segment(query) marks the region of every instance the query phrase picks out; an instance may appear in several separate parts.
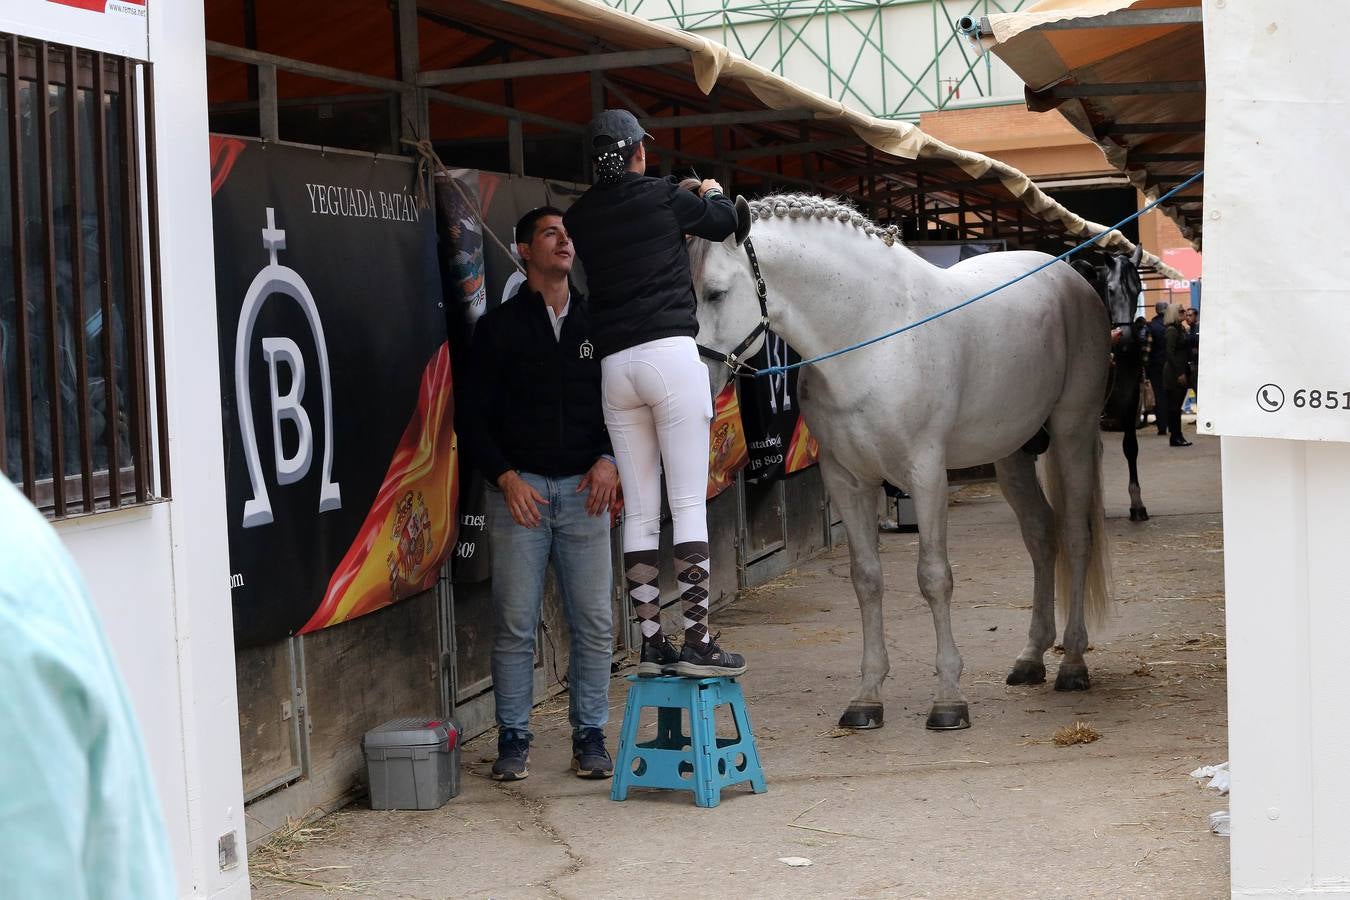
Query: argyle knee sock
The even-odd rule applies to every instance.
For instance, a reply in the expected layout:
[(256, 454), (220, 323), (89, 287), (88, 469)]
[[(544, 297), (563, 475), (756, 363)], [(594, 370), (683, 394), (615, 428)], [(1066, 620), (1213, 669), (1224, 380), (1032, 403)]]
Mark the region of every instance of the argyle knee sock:
[(707, 541), (691, 541), (675, 545), (674, 550), (676, 574), (682, 602), (686, 643), (693, 642), (698, 645), (706, 644), (709, 639), (707, 624), (709, 608), (709, 594), (706, 584), (709, 578), (709, 547)]
[(660, 611), (660, 591), (658, 586), (659, 566), (659, 549), (624, 552), (623, 557), (628, 594), (639, 621), (644, 641), (658, 640), (661, 634)]

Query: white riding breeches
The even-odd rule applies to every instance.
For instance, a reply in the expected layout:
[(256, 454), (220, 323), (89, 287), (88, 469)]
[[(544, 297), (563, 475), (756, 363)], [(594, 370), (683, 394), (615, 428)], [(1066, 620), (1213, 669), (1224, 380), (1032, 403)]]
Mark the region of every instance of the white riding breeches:
[(654, 340), (604, 357), (601, 364), (604, 416), (615, 453), (624, 496), (623, 551), (658, 549), (661, 507), (661, 480), (663, 461), (668, 500), (674, 523), (674, 544), (707, 540), (706, 499), (709, 459), (709, 427), (713, 412), (708, 372), (691, 337), (681, 336)]

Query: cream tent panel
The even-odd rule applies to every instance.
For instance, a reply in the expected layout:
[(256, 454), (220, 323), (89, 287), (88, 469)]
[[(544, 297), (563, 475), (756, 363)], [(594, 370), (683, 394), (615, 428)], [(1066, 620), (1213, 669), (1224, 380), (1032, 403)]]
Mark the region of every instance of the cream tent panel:
[[(817, 118), (847, 125), (860, 139), (876, 149), (906, 159), (938, 158), (955, 164), (973, 178), (995, 177), (1037, 217), (1062, 223), (1072, 235), (1085, 237), (1105, 231), (1105, 226), (1077, 216), (1044, 193), (1021, 171), (984, 155), (962, 150), (935, 139), (909, 123), (874, 118), (802, 87), (744, 59), (718, 43), (690, 33), (679, 31), (613, 9), (595, 0), (507, 0), (513, 4), (568, 21), (613, 43), (637, 49), (677, 46), (688, 49), (698, 85), (707, 94), (720, 79), (739, 81), (770, 109), (811, 109)], [(1099, 241), (1100, 246), (1119, 252), (1132, 252), (1134, 245), (1119, 232)], [(1180, 278), (1180, 274), (1149, 253), (1145, 259), (1167, 277)]]

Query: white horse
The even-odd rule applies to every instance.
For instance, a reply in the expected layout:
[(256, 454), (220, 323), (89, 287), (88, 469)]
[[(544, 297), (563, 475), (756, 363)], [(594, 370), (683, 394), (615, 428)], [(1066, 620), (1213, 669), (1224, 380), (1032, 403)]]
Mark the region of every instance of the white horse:
[[(1067, 614), (1056, 690), (1087, 690), (1088, 629), (1105, 619), (1111, 599), (1101, 487), (1099, 421), (1108, 377), (1109, 329), (1103, 305), (1089, 284), (1066, 263), (1056, 263), (1030, 278), (929, 324), (803, 369), (799, 385), (802, 413), (820, 445), (820, 463), (828, 495), (842, 512), (863, 628), (861, 684), (839, 721), (842, 726), (871, 729), (883, 725), (882, 684), (889, 670), (884, 634), (876, 506), (877, 489), (884, 479), (912, 494), (920, 532), (918, 584), (931, 609), (937, 638), (937, 692), (926, 726), (937, 731), (969, 727), (969, 710), (958, 684), (963, 665), (951, 628), (952, 575), (947, 552), (947, 469), (994, 463), (1001, 490), (1016, 513), (1034, 569), (1033, 611), (1028, 641), (1006, 679), (1011, 685), (1045, 681), (1044, 653), (1055, 643), (1055, 589)], [(737, 234), (720, 244), (694, 239), (689, 246), (698, 302), (699, 343), (707, 351), (744, 357), (756, 349), (762, 319), (754, 272), (756, 257), (765, 288), (764, 315), (770, 327), (807, 359), (870, 338), (965, 300), (1034, 268), (1050, 257), (1025, 251), (979, 255), (945, 270), (931, 265), (848, 206), (814, 196), (778, 194), (750, 204), (737, 199), (741, 222)], [(1035, 452), (1044, 450), (1045, 431), (1048, 501), (1037, 478)], [(729, 376), (728, 366), (712, 362), (715, 388)]]

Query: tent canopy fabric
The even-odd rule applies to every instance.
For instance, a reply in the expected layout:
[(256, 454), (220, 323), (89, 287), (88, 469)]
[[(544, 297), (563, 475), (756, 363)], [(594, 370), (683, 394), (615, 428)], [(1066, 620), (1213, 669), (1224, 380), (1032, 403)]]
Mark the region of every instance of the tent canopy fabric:
[[(1099, 145), (1110, 163), (1128, 175), (1134, 185), (1152, 199), (1202, 170), (1204, 152), (1205, 72), (1200, 0), (1041, 0), (1021, 12), (989, 15), (979, 23), (979, 42), (1006, 62), (1025, 83), (1028, 109), (1038, 110), (1058, 109), (1079, 131)], [(1198, 182), (1161, 207), (1198, 250), (1201, 237), (1202, 189)]]
[[(794, 83), (705, 38), (635, 17), (593, 0), (417, 0), (418, 84), (431, 97), (431, 140), (500, 139), (505, 129), (491, 110), (515, 110), (526, 135), (580, 134), (599, 96), (632, 109), (655, 136), (658, 149), (709, 175), (724, 172), (744, 190), (803, 189), (845, 193), (864, 212), (886, 222), (906, 217), (956, 228), (961, 238), (999, 236), (1065, 245), (1105, 231), (1105, 225), (1084, 220), (1047, 195), (1027, 175), (1005, 163), (940, 142), (906, 121), (875, 119)], [(361, 73), (365, 85), (335, 84), (314, 71), (290, 71), (278, 61), (278, 95), (283, 99), (399, 87), (389, 4), (370, 0), (345, 5), (343, 18), (329, 26), (325, 0), (293, 0), (285, 4), (256, 4), (251, 33), (240, 0), (206, 0), (209, 84), (213, 105), (250, 103), (246, 51)], [(1134, 250), (1130, 240), (1115, 232), (1098, 242), (1116, 253)], [(1176, 275), (1155, 256), (1145, 262), (1170, 278)]]
[[(650, 48), (677, 46), (687, 49), (696, 84), (703, 93), (710, 94), (718, 84), (732, 83), (744, 89), (761, 105), (770, 109), (806, 109), (812, 111), (816, 123), (855, 136), (866, 146), (894, 158), (890, 165), (903, 170), (900, 160), (932, 161), (956, 168), (970, 179), (980, 179), (1002, 188), (1000, 192), (1022, 204), (1036, 218), (1061, 224), (1069, 234), (1082, 238), (1105, 231), (1105, 226), (1081, 218), (1044, 193), (1029, 177), (1017, 169), (985, 155), (961, 149), (931, 137), (909, 122), (872, 117), (807, 89), (744, 58), (720, 44), (703, 37), (663, 26), (611, 8), (596, 0), (508, 0), (513, 4), (561, 20), (620, 46)], [(1117, 252), (1129, 252), (1134, 246), (1118, 232), (1098, 243)], [(1148, 255), (1147, 263), (1171, 271), (1158, 258)], [(860, 145), (853, 153), (860, 163), (866, 147)]]

